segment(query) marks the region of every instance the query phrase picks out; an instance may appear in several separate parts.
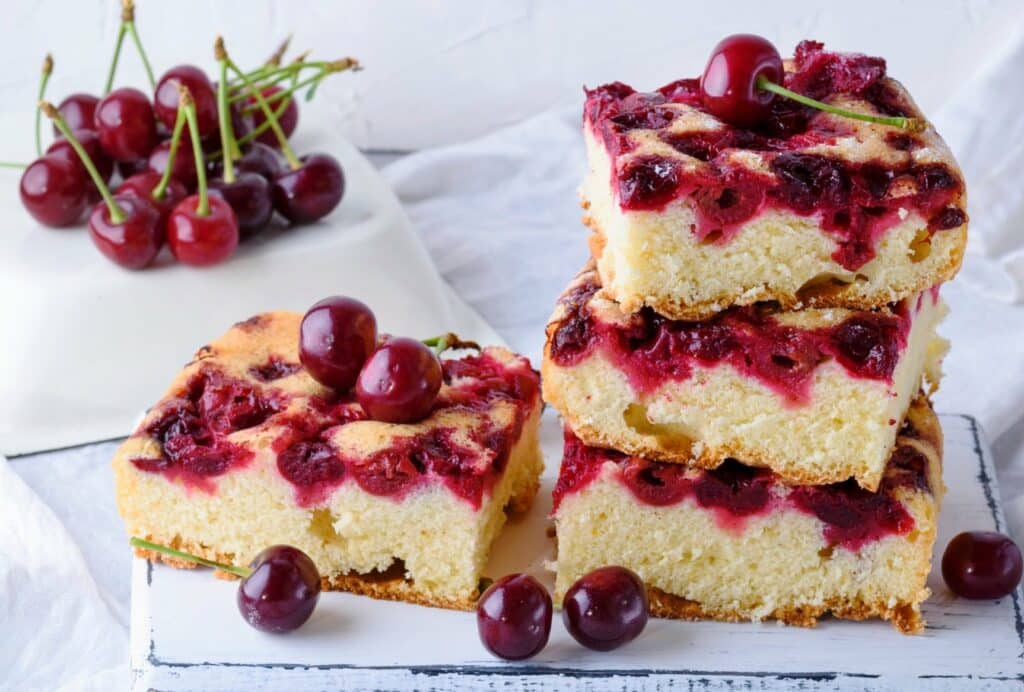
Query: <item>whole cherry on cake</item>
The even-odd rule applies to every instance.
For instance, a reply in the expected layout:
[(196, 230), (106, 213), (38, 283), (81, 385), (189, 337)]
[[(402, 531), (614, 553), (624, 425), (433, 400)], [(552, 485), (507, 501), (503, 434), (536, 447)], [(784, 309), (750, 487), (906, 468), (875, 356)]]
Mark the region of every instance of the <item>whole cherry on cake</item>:
[(318, 569), (310, 557), (297, 548), (286, 545), (277, 545), (266, 548), (253, 559), (248, 568), (221, 563), (138, 538), (132, 537), (130, 544), (141, 551), (154, 552), (178, 559), (214, 568), (241, 578), (237, 595), (238, 608), (244, 619), (255, 628), (268, 633), (284, 633), (295, 630), (307, 621), (315, 609), (321, 590), (321, 579)]

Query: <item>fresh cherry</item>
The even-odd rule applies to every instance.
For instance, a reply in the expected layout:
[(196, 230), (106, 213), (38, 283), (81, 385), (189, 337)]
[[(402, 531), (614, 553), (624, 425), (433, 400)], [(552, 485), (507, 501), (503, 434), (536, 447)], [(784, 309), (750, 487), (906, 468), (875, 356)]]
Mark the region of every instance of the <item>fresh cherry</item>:
[[(291, 137), (297, 127), (299, 114), (296, 100), (293, 95), (289, 99), (288, 104), (277, 120), (286, 137)], [(258, 129), (266, 122), (266, 118), (259, 108), (255, 108), (257, 101), (251, 94), (245, 101), (247, 106), (254, 109), (253, 116), (253, 129)], [(271, 129), (266, 129), (258, 136), (256, 141), (272, 146), (280, 146), (278, 141)], [(260, 90), (265, 99), (270, 99), (276, 94), (283, 90), (277, 86), (271, 86)], [(282, 100), (268, 101), (275, 114), (281, 106)]]
[(312, 154), (302, 157), (300, 166), (283, 172), (276, 177), (272, 186), (272, 193), (275, 209), (293, 223), (307, 223), (315, 221), (329, 214), (339, 203), (344, 195), (345, 179), (341, 166), (335, 158), (326, 154)]
[[(74, 130), (75, 136), (89, 155), (101, 176), (105, 182), (109, 181), (113, 173), (114, 163), (106, 154), (101, 147), (98, 136), (94, 131), (86, 129)], [(88, 173), (74, 149), (66, 138), (61, 137), (50, 144), (46, 151), (46, 155), (53, 155), (65, 158), (79, 168), (83, 180), (88, 180)], [(95, 193), (98, 200), (98, 191), (95, 190), (95, 186), (90, 183), (89, 187)]]
[(46, 226), (63, 227), (76, 223), (81, 217), (87, 203), (88, 191), (87, 179), (83, 176), (79, 165), (62, 155), (46, 155), (31, 163), (22, 174), (19, 189), (21, 200), (24, 206), (35, 219)]
[(488, 650), (496, 656), (508, 660), (521, 660), (529, 658), (540, 652), (548, 642), (552, 621), (553, 608), (551, 598), (546, 589), (532, 576), (521, 574), (512, 574), (501, 578), (492, 584), (481, 597), (476, 608), (478, 630), (481, 641)]
[(244, 237), (266, 226), (273, 212), (269, 183), (263, 176), (249, 172), (239, 172), (231, 182), (221, 178), (215, 178), (210, 181), (210, 194), (220, 197), (230, 205), (236, 216), (240, 233)]
[(160, 213), (155, 205), (145, 198), (135, 194), (116, 194), (113, 199), (120, 213), (116, 219), (112, 216), (110, 207), (105, 201), (97, 203), (90, 214), (88, 224), (89, 235), (102, 254), (115, 263), (129, 269), (141, 269), (150, 265), (159, 253), (164, 241), (164, 228), (161, 224)]
[(266, 178), (268, 182), (272, 182), (278, 175), (287, 170), (287, 165), (278, 150), (259, 142), (251, 142), (243, 151), (241, 157), (234, 162), (236, 169), (242, 171), (256, 173)]
[(239, 241), (238, 222), (230, 205), (218, 196), (208, 195), (208, 209), (203, 213), (201, 195), (197, 194), (184, 198), (171, 212), (167, 221), (167, 239), (171, 251), (179, 261), (192, 266), (210, 266), (225, 261), (234, 253)]
[(158, 80), (154, 97), (154, 109), (156, 117), (168, 128), (173, 128), (176, 120), (179, 104), (180, 87), (185, 86), (191, 94), (195, 103), (199, 132), (201, 137), (206, 137), (215, 133), (218, 125), (217, 99), (215, 89), (208, 77), (200, 68), (190, 65), (180, 65), (167, 70)]
[(440, 361), (436, 354), (422, 342), (407, 338), (400, 337), (387, 340), (372, 353), (363, 366), (356, 383), (356, 392), (361, 407), (374, 420), (396, 423), (406, 423), (420, 420), (429, 414), (435, 402), (442, 383), (442, 369)]
[(719, 42), (712, 51), (700, 82), (700, 89), (703, 105), (711, 113), (720, 119), (736, 126), (749, 127), (766, 120), (776, 94), (758, 87), (758, 77), (762, 77), (776, 84), (781, 84), (784, 74), (782, 59), (773, 44), (759, 36), (748, 34), (736, 34), (728, 37)]
[(134, 194), (145, 199), (153, 205), (159, 213), (160, 219), (159, 223), (162, 229), (166, 227), (167, 220), (171, 212), (188, 194), (183, 184), (171, 177), (163, 193), (158, 195), (156, 191), (163, 176), (153, 171), (147, 171), (132, 176), (122, 182), (117, 189), (117, 194)]
[(299, 350), (300, 360), (312, 377), (322, 384), (343, 392), (349, 391), (356, 382), (361, 369), (377, 344), (377, 325), (372, 311), (364, 304), (357, 300), (341, 296), (334, 296), (319, 301), (304, 316), (300, 327)]
[[(90, 94), (82, 93), (74, 93), (65, 98), (57, 107), (58, 111), (73, 131), (80, 131), (84, 129), (95, 129), (94, 114), (100, 99)], [(53, 129), (56, 135), (61, 134), (55, 125)]]
[(135, 88), (119, 88), (106, 95), (97, 105), (95, 113), (95, 126), (104, 150), (113, 158), (119, 161), (134, 161), (146, 158), (158, 142), (157, 130), (152, 106), (145, 94)]
[(621, 566), (607, 566), (595, 570), (585, 575), (575, 582), (565, 594), (562, 609), (564, 624), (571, 635), (583, 646), (598, 651), (608, 651), (618, 648), (636, 638), (645, 628), (648, 618), (648, 603), (644, 582), (633, 572)]
[(137, 161), (128, 162), (120, 161), (116, 162), (115, 168), (122, 179), (127, 179), (137, 174), (149, 171), (148, 158), (144, 158)]
[(960, 533), (950, 541), (944, 553), (942, 561), (942, 574), (947, 584), (954, 593), (965, 598), (974, 599), (998, 599), (1010, 594), (1021, 581), (1023, 565), (1021, 551), (1013, 540), (1001, 533), (988, 531), (972, 531)]
[(310, 557), (297, 548), (285, 545), (275, 545), (265, 549), (251, 562), (251, 573), (240, 581), (237, 599), (239, 611), (248, 623), (255, 628), (268, 633), (282, 633), (295, 630), (307, 621), (315, 609), (321, 591), (321, 579), (317, 567)]
[[(196, 168), (193, 154), (187, 139), (183, 137), (173, 162), (172, 177), (179, 182), (188, 190), (194, 190), (197, 182)], [(147, 160), (148, 170), (162, 175), (166, 169), (171, 146), (171, 140), (166, 140), (154, 147)]]

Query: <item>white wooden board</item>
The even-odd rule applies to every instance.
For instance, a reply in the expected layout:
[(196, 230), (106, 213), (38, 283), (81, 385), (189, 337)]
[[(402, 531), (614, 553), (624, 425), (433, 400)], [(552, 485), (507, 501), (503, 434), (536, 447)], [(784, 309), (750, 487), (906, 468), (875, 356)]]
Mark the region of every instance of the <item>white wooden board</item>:
[[(603, 654), (582, 649), (567, 634), (557, 613), (548, 647), (537, 658), (516, 665), (491, 658), (478, 641), (474, 614), (386, 602), (340, 593), (323, 593), (316, 613), (303, 628), (287, 636), (266, 635), (250, 628), (239, 616), (235, 603), (236, 584), (213, 579), (207, 571), (180, 571), (136, 559), (133, 572), (132, 613), (132, 667), (135, 690), (397, 689), (401, 690), (482, 689), (572, 689), (617, 690), (624, 688), (742, 690), (789, 689), (996, 690), (1024, 688), (1024, 624), (1021, 593), (990, 603), (953, 598), (935, 568), (928, 582), (934, 594), (924, 607), (928, 625), (922, 636), (903, 636), (886, 623), (824, 620), (816, 629), (791, 628), (775, 624), (651, 621), (641, 638), (619, 651)], [(949, 489), (940, 519), (937, 558), (953, 535), (965, 529), (1004, 529), (989, 449), (974, 419), (965, 416), (941, 416), (946, 438), (946, 481)], [(553, 545), (545, 533), (551, 487), (560, 457), (561, 434), (554, 413), (549, 410), (544, 419), (545, 484), (532, 513), (505, 529), (487, 572), (492, 578), (515, 570), (544, 575), (543, 562), (553, 556)]]

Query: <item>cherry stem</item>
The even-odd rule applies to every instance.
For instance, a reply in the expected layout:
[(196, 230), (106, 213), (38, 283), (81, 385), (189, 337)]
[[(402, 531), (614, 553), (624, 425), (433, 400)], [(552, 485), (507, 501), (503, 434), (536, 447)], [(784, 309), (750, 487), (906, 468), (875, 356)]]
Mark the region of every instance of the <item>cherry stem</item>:
[(289, 34), (272, 54), (268, 58), (264, 63), (264, 67), (271, 67), (275, 68), (279, 66), (284, 56), (288, 49), (292, 39), (292, 35)]
[(898, 116), (883, 116), (852, 111), (834, 106), (808, 97), (786, 88), (769, 80), (763, 75), (758, 75), (756, 82), (757, 88), (767, 91), (819, 110), (844, 117), (903, 129), (913, 132), (922, 132), (927, 126), (927, 122), (923, 119)]
[(172, 176), (173, 166), (179, 147), (181, 137), (186, 121), (185, 111), (179, 107), (176, 117), (168, 152), (168, 157), (166, 161), (166, 168), (157, 186), (152, 190), (151, 197), (156, 200), (163, 201)]
[(28, 164), (19, 163), (15, 162), (8, 162), (0, 161), (0, 168), (23, 169), (27, 168)]
[(132, 537), (129, 544), (133, 547), (151, 551), (227, 572), (242, 578), (248, 578), (253, 570), (210, 560), (136, 537)]
[(108, 208), (111, 220), (116, 226), (126, 222), (127, 215), (117, 204), (109, 189), (86, 151), (77, 139), (58, 110), (51, 104), (41, 99), (39, 106), (45, 115), (52, 120), (58, 129), (75, 151), (102, 197)]
[[(272, 86), (289, 79), (299, 72), (305, 69), (316, 69), (321, 72), (326, 68), (328, 63), (324, 61), (319, 61), (313, 63), (299, 62), (295, 62), (289, 65), (276, 69), (265, 75), (255, 78), (251, 74), (246, 76), (262, 89)], [(231, 96), (230, 101), (234, 103), (245, 100), (249, 95), (244, 92), (240, 92)]]
[[(314, 90), (324, 78), (329, 75), (351, 69), (358, 70), (359, 66), (357, 60), (350, 58), (344, 58), (339, 60), (325, 63), (317, 74), (302, 81), (294, 83), (287, 89), (279, 91), (267, 97), (267, 103), (272, 104), (283, 99), (287, 101), (283, 104), (285, 108), (295, 92), (307, 86), (312, 86)], [(255, 112), (256, 108), (252, 106), (245, 109), (246, 113)], [(285, 79), (283, 75), (282, 78), (270, 84), (263, 85), (265, 88)], [(293, 74), (293, 78), (297, 76), (297, 72)]]
[(260, 90), (253, 85), (251, 81), (228, 56), (224, 56), (229, 68), (237, 74), (256, 100), (266, 119), (278, 140), (282, 151), (291, 169), (296, 171), (303, 166), (290, 146), (286, 137), (278, 122), (277, 118), (267, 103)]
[(179, 84), (179, 111), (183, 110), (188, 123), (197, 177), (199, 201), (196, 211), (197, 216), (204, 217), (210, 215), (210, 208), (204, 159), (200, 139), (196, 110), (194, 100), (187, 87)]
[(145, 51), (140, 40), (134, 20), (134, 4), (133, 0), (123, 0), (122, 21), (123, 25), (131, 36), (136, 47), (147, 74), (151, 89), (155, 89), (156, 83), (152, 69)]
[(123, 21), (119, 28), (112, 60), (109, 68), (106, 82), (103, 91), (104, 95), (109, 94), (112, 88), (113, 82), (118, 64), (122, 45), (126, 31), (125, 23)]
[(439, 356), (447, 350), (452, 350), (471, 349), (480, 351), (481, 347), (474, 341), (463, 340), (454, 333), (450, 332), (427, 339), (422, 340), (423, 344), (429, 347)]
[[(38, 93), (37, 102), (44, 100), (46, 88), (53, 68), (53, 62), (51, 54), (46, 54), (42, 67), (40, 83)], [(34, 129), (36, 151), (38, 156), (42, 156), (41, 137), (41, 111), (37, 104), (35, 118), (35, 131)]]
[(239, 147), (235, 139), (230, 116), (230, 109), (227, 93), (228, 89), (227, 82), (228, 66), (222, 38), (218, 36), (215, 42), (214, 53), (220, 67), (220, 76), (217, 95), (218, 117), (223, 157), (223, 179), (229, 183), (235, 181), (234, 158), (240, 156)]

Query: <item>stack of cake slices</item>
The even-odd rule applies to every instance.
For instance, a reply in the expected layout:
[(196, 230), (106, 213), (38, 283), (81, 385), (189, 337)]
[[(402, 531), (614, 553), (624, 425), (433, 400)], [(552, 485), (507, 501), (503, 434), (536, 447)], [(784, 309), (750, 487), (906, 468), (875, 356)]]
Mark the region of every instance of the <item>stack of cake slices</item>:
[[(959, 169), (945, 144), (931, 126), (919, 133), (853, 120), (784, 102), (759, 129), (731, 128), (702, 109), (697, 80), (684, 79), (647, 94), (617, 82), (588, 91), (583, 121), (590, 168), (581, 192), (593, 257), (562, 295), (548, 326), (542, 374), (544, 398), (561, 412), (565, 426), (564, 456), (553, 502), (558, 544), (556, 603), (577, 577), (606, 564), (625, 565), (645, 579), (653, 615), (813, 624), (824, 614), (853, 619), (882, 617), (904, 632), (919, 632), (941, 495), (942, 434), (929, 400), (947, 344), (935, 334), (945, 310), (938, 288), (958, 271), (966, 241), (965, 187)], [(921, 115), (904, 88), (886, 75), (883, 60), (828, 52), (820, 44), (804, 42), (786, 65), (788, 85), (812, 85), (815, 98), (866, 113)]]

